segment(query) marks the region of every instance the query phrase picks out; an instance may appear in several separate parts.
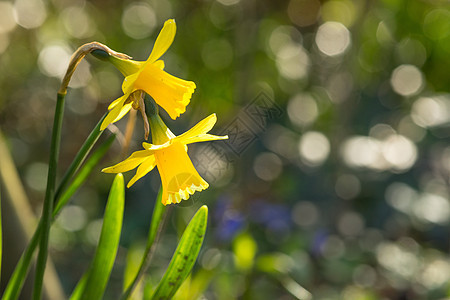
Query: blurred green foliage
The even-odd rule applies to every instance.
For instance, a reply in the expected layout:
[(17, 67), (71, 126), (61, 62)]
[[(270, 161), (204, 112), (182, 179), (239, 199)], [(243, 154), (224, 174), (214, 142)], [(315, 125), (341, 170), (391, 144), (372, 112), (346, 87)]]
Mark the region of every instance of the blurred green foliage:
[[(34, 208), (38, 212), (45, 187), (44, 177), (56, 92), (71, 53), (83, 43), (95, 40), (144, 61), (164, 20), (176, 18), (178, 35), (164, 58), (167, 72), (196, 83), (197, 87), (186, 113), (175, 123), (164, 115), (166, 122), (176, 135), (212, 112), (216, 112), (219, 120), (215, 132), (238, 130), (237, 139), (216, 146), (194, 145), (189, 150), (200, 172), (212, 187), (176, 208), (166, 236), (160, 242), (149, 274), (151, 282), (158, 282), (167, 266), (180, 235), (195, 210), (203, 204), (209, 204), (210, 221), (198, 265), (180, 293), (195, 297), (201, 294), (207, 299), (305, 299), (311, 293), (316, 299), (442, 299), (449, 296), (450, 162), (450, 75), (450, 6), (448, 1), (402, 0), (364, 1), (339, 0), (323, 1), (314, 0), (266, 1), (241, 0), (193, 1), (118, 1), (17, 0), (0, 3), (0, 126), (8, 141)], [(119, 141), (112, 147), (108, 158), (63, 211), (53, 227), (51, 236), (52, 256), (66, 292), (71, 291), (90, 261), (101, 229), (101, 216), (112, 177), (99, 172), (101, 168), (120, 159), (122, 146)], [(122, 75), (111, 66), (88, 56), (76, 72), (67, 99), (60, 160), (61, 170), (65, 170), (87, 135), (105, 112), (109, 103), (120, 95)], [(128, 248), (139, 248), (146, 239), (148, 225), (160, 181), (157, 175), (151, 173), (127, 191), (123, 233), (106, 300), (120, 293)], [(252, 110), (259, 107), (262, 99), (269, 103), (277, 114), (255, 120)], [(137, 150), (143, 139), (142, 121), (138, 119), (130, 150)], [(119, 131), (124, 132), (126, 120), (117, 123)]]

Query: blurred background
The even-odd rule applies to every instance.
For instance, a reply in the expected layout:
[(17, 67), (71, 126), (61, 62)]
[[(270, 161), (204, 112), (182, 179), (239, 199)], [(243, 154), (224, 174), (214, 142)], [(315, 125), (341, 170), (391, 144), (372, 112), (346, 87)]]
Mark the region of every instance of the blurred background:
[[(17, 210), (18, 218), (33, 223), (26, 211), (39, 215), (46, 184), (47, 160), (56, 93), (72, 53), (85, 42), (99, 41), (138, 60), (146, 60), (165, 19), (176, 18), (177, 34), (171, 47), (163, 57), (168, 73), (196, 83), (197, 87), (186, 113), (174, 122), (162, 111), (162, 117), (175, 134), (180, 134), (211, 113), (218, 113), (218, 122), (212, 132), (231, 135), (228, 141), (191, 145), (189, 153), (202, 176), (210, 183), (210, 188), (173, 209), (148, 275), (149, 282), (158, 282), (176, 246), (178, 237), (198, 207), (207, 203), (210, 213), (207, 236), (191, 279), (191, 292), (180, 292), (179, 299), (306, 299), (311, 295), (316, 299), (448, 299), (450, 295), (450, 142), (450, 3), (444, 0), (319, 1), (314, 0), (269, 1), (241, 0), (163, 1), (1, 0), (0, 9), (0, 128), (27, 195), (24, 208)], [(100, 173), (101, 169), (122, 160), (122, 135), (128, 122), (125, 118), (117, 123), (118, 138), (106, 157), (60, 215), (52, 228), (51, 255), (62, 290), (68, 295), (87, 267), (95, 249), (108, 190), (114, 176)], [(68, 92), (60, 158), (60, 178), (89, 133), (107, 109), (109, 103), (121, 95), (122, 75), (111, 65), (89, 56), (78, 67)], [(127, 201), (121, 244), (106, 299), (115, 299), (121, 288), (126, 260), (136, 263), (144, 247), (154, 201), (160, 182), (158, 173), (153, 171), (126, 191)], [(18, 257), (21, 252), (16, 221), (3, 211), (4, 230), (13, 231), (13, 238), (5, 239), (4, 247)], [(130, 151), (139, 150), (144, 139), (142, 120), (138, 116)], [(3, 173), (2, 201), (16, 201), (4, 192), (8, 174)], [(15, 262), (5, 256), (3, 272), (14, 267)], [(129, 180), (135, 171), (124, 174)], [(8, 276), (2, 274), (2, 287)]]

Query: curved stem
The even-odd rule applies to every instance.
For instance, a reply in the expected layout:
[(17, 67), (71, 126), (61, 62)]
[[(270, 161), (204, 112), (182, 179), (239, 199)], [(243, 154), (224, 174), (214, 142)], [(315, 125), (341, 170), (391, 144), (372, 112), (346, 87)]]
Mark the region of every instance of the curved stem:
[(125, 54), (117, 52), (102, 44), (97, 42), (90, 42), (92, 43), (87, 43), (78, 48), (71, 58), (68, 68), (64, 77), (61, 84), (58, 94), (66, 94), (68, 85), (73, 74), (76, 68), (83, 58), (88, 54), (95, 50), (99, 50), (104, 51), (109, 55), (123, 59), (130, 59), (131, 57)]

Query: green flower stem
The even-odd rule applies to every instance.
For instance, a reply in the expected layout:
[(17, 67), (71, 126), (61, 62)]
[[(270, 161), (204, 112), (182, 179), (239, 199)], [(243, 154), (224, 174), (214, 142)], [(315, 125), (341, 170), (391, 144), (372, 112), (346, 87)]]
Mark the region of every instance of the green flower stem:
[(166, 219), (167, 221), (168, 209), (161, 203), (162, 193), (162, 188), (161, 186), (156, 200), (148, 235), (147, 243), (141, 263), (138, 271), (133, 280), (129, 286), (124, 288), (126, 289), (120, 299), (125, 300), (129, 298), (135, 288), (145, 272), (148, 267), (156, 247), (155, 241), (159, 240), (160, 235), (164, 226)]
[(103, 131), (100, 131), (101, 124), (106, 116), (106, 113), (100, 120), (96, 126), (91, 132), (87, 139), (85, 141), (66, 172), (63, 177), (56, 191), (55, 196), (55, 200), (60, 198), (62, 192), (66, 189), (69, 182), (80, 166), (84, 161), (94, 145), (98, 139), (101, 135)]
[(46, 193), (44, 201), (42, 217), (41, 216), (42, 230), (40, 242), (39, 252), (37, 260), (33, 294), (33, 299), (37, 300), (41, 299), (43, 279), (47, 258), (49, 234), (52, 219), (53, 205), (53, 201), (55, 193), (56, 173), (59, 154), (62, 122), (64, 110), (65, 94), (58, 93), (53, 125), (49, 164), (47, 184)]
[[(53, 220), (59, 212), (66, 204), (76, 190), (82, 185), (94, 168), (105, 154), (107, 152), (115, 138), (115, 135), (111, 135), (99, 148), (95, 150), (75, 177), (65, 191), (61, 193), (59, 197), (54, 196), (56, 205), (53, 211)], [(39, 238), (42, 230), (42, 224), (40, 221), (34, 234), (17, 265), (11, 277), (2, 299), (17, 299), (20, 292), (29, 269), (33, 254), (39, 242)], [(90, 146), (84, 158), (89, 153), (92, 148)], [(76, 157), (82, 156), (78, 153)], [(62, 191), (60, 183), (60, 188), (57, 189)], [(97, 126), (93, 131), (94, 132), (96, 130)], [(101, 119), (99, 123), (101, 125)], [(81, 152), (84, 147), (82, 147)]]

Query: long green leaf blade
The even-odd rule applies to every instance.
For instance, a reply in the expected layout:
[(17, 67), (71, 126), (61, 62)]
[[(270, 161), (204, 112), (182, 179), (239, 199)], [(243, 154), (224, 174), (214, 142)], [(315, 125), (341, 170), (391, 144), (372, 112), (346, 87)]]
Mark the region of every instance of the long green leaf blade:
[(104, 217), (99, 243), (87, 280), (85, 288), (80, 299), (87, 299), (92, 300), (101, 299), (104, 293), (116, 256), (119, 244), (122, 227), (125, 195), (123, 174), (119, 173), (115, 178), (111, 188), (106, 207)]
[(188, 275), (193, 267), (199, 253), (204, 237), (206, 231), (208, 211), (207, 206), (203, 205), (197, 212), (188, 225), (182, 236), (174, 255), (167, 270), (156, 289), (151, 299), (171, 299)]

